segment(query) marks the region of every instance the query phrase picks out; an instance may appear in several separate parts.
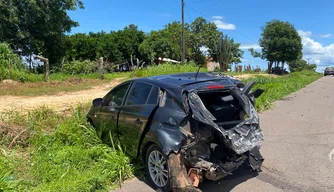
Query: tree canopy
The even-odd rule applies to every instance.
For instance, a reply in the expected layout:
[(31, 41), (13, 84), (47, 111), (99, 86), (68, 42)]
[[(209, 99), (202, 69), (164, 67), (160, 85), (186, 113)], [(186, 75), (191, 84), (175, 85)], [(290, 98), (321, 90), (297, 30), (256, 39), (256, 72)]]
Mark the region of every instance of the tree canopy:
[[(115, 63), (126, 62), (130, 63), (132, 58), (137, 58), (148, 63), (158, 63), (158, 58), (168, 58), (176, 60), (181, 60), (181, 40), (182, 26), (180, 22), (175, 21), (166, 25), (160, 30), (154, 30), (146, 34), (136, 26), (132, 24), (119, 31), (110, 31), (109, 33), (103, 32), (83, 34), (75, 34), (67, 37), (67, 49), (66, 56), (68, 60), (74, 60), (78, 59), (83, 60), (94, 60), (101, 56), (105, 58), (107, 61)], [(185, 23), (185, 53), (186, 59), (202, 65), (206, 62), (205, 54), (201, 50), (202, 47), (207, 47), (209, 55), (218, 61), (221, 61), (215, 58), (216, 53), (217, 43), (222, 36), (222, 33), (218, 31), (216, 25), (207, 21), (201, 17), (199, 17), (189, 24)], [(240, 59), (243, 55), (243, 51), (239, 49), (240, 44), (235, 43), (233, 39), (226, 36), (231, 50), (231, 59), (225, 61), (229, 64), (236, 63), (241, 63)]]
[(15, 51), (21, 51), (21, 54), (25, 55), (29, 55), (33, 53), (37, 54), (39, 53), (49, 58), (50, 63), (57, 63), (65, 53), (65, 33), (70, 32), (72, 27), (78, 26), (79, 24), (71, 19), (70, 18), (67, 13), (70, 10), (74, 10), (78, 8), (84, 8), (83, 3), (79, 0), (57, 0), (53, 1), (49, 0), (0, 0), (0, 42), (8, 42)]
[[(70, 62), (74, 60), (96, 60), (101, 56), (110, 63), (130, 62), (134, 59), (139, 59), (148, 63), (157, 62), (159, 57), (177, 60), (181, 60), (181, 43), (182, 25), (176, 21), (166, 24), (161, 30), (157, 30), (146, 33), (133, 24), (127, 26), (122, 30), (106, 32), (105, 31), (84, 33), (80, 33), (68, 35), (72, 28), (80, 25), (76, 21), (72, 20), (68, 14), (68, 11), (73, 11), (84, 6), (81, 0), (0, 0), (0, 42), (5, 42), (9, 44), (13, 50), (21, 56), (26, 56), (31, 63), (33, 55), (41, 55), (49, 59), (50, 67), (54, 67), (59, 65), (65, 61)], [(216, 53), (217, 45), (223, 34), (217, 30), (217, 26), (212, 22), (207, 21), (202, 17), (198, 17), (193, 22), (185, 24), (185, 53), (186, 59), (202, 65), (206, 62), (206, 56), (214, 57)], [(224, 62), (229, 64), (240, 62), (243, 53), (239, 48), (240, 44), (234, 43), (233, 39), (229, 38), (228, 42), (233, 56)], [(206, 48), (208, 55), (203, 54), (202, 48)]]
[(293, 61), (298, 59), (302, 54), (302, 47), (301, 38), (297, 32), (293, 25), (288, 22), (285, 22), (277, 20), (273, 20), (266, 23), (266, 25), (262, 27), (262, 33), (259, 42), (261, 49), (261, 53), (254, 51), (254, 49), (250, 49), (251, 53), (254, 57), (259, 57), (268, 61), (268, 70), (270, 71), (273, 63), (281, 63), (283, 69), (285, 63)]

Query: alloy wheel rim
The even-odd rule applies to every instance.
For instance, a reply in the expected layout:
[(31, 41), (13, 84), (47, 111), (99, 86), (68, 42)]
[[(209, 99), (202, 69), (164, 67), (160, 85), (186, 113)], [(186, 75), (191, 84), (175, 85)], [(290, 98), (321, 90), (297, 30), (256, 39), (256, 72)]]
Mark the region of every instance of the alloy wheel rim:
[(148, 163), (149, 173), (151, 178), (155, 185), (159, 186), (157, 187), (165, 187), (168, 181), (168, 173), (167, 162), (163, 155), (158, 151), (157, 150), (153, 150), (149, 155), (148, 159)]

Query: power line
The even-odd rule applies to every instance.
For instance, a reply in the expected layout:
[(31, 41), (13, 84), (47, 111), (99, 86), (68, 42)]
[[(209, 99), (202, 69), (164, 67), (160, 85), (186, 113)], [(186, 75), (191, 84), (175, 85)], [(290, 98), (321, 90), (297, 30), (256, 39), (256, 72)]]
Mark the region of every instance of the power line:
[(190, 24), (191, 23), (191, 19), (188, 9), (185, 9), (188, 16), (188, 23)]
[(189, 8), (190, 9), (191, 9), (196, 12), (203, 16), (204, 17), (208, 19), (210, 19), (208, 18), (212, 19), (205, 14), (195, 9), (190, 7), (186, 4), (184, 5)]

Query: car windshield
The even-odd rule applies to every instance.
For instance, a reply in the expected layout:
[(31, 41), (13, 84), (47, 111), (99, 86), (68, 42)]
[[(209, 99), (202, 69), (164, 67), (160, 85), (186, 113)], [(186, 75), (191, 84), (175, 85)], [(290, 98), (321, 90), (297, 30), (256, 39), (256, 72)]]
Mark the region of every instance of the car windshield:
[(334, 70), (334, 68), (332, 67), (328, 67), (324, 70)]

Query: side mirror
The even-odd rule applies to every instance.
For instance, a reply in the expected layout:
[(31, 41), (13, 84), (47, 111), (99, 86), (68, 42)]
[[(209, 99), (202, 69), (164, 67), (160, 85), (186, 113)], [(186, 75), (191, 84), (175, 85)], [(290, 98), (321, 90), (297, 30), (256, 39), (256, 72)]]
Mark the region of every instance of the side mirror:
[(101, 98), (98, 98), (94, 99), (92, 103), (94, 107), (98, 107), (98, 106), (102, 105), (103, 101), (103, 99)]
[(254, 98), (257, 98), (261, 96), (264, 91), (263, 89), (258, 89), (253, 92), (247, 95), (250, 96), (248, 97), (254, 96)]

